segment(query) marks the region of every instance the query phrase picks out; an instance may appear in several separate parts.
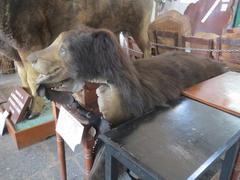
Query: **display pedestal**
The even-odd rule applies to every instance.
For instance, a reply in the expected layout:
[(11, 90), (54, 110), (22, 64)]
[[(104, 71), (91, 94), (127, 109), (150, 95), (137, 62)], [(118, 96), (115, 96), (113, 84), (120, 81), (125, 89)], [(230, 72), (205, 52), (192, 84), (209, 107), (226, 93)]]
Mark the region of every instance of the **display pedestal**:
[(10, 119), (7, 119), (6, 123), (7, 129), (18, 149), (22, 149), (23, 148), (41, 141), (51, 136), (55, 135), (55, 125), (54, 118), (52, 112), (51, 103), (47, 102), (41, 114), (36, 118), (29, 120), (24, 120), (14, 125)]

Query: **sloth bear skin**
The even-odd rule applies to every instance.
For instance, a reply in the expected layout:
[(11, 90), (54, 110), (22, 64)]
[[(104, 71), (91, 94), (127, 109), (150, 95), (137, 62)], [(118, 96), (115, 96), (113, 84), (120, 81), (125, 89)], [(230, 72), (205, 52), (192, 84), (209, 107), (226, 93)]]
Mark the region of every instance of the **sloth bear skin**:
[[(61, 82), (62, 86), (58, 90), (64, 91), (64, 83), (68, 91), (74, 92), (81, 89), (80, 84), (77, 89), (69, 89), (71, 82), (75, 85), (80, 82), (84, 82), (88, 81), (102, 84), (97, 90), (99, 107), (104, 117), (114, 125), (118, 124), (132, 117), (140, 116), (156, 107), (163, 106), (168, 106), (171, 101), (174, 101), (180, 97), (182, 90), (199, 82), (221, 74), (225, 72), (225, 68), (219, 63), (215, 62), (208, 58), (199, 56), (195, 56), (189, 53), (173, 51), (151, 58), (131, 62), (122, 49), (113, 33), (107, 30), (101, 29), (89, 29), (82, 30), (80, 29), (68, 31), (63, 33), (47, 48), (29, 55), (29, 59), (33, 62), (32, 67), (39, 73), (41, 78), (38, 78), (38, 84), (44, 84), (52, 87)], [(58, 74), (53, 74), (54, 70), (58, 70)]]
[[(188, 53), (182, 52), (170, 52), (151, 58), (135, 61), (131, 61), (121, 48), (116, 38), (112, 32), (102, 29), (98, 30), (88, 29), (74, 30), (62, 33), (48, 48), (31, 54), (28, 58), (32, 63), (33, 68), (40, 74), (37, 80), (39, 85), (44, 85), (44, 87), (54, 88), (60, 91), (70, 91), (74, 92), (80, 90), (86, 81), (95, 82), (102, 84), (97, 90), (99, 107), (104, 117), (114, 125), (116, 125), (130, 118), (140, 116), (156, 107), (169, 106), (169, 103), (176, 100), (180, 97), (182, 90), (199, 82), (221, 74), (226, 71), (222, 65), (205, 57), (198, 57)], [(104, 179), (104, 147), (102, 147), (97, 154), (90, 176), (90, 180), (99, 179)]]

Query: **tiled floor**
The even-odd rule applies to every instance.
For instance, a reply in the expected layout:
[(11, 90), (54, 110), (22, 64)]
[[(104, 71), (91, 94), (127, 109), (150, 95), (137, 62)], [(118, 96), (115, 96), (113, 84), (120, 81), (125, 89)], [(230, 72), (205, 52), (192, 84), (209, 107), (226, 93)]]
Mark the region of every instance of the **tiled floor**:
[[(0, 138), (0, 179), (9, 180), (60, 180), (59, 171), (59, 166), (57, 157), (57, 153), (56, 140), (54, 136), (42, 142), (23, 149), (21, 150), (17, 150), (10, 136), (7, 134)], [(83, 166), (83, 161), (81, 147), (76, 148), (74, 154), (66, 145), (66, 156), (67, 164), (68, 180), (79, 180), (84, 179)]]
[(20, 84), (20, 80), (18, 75), (16, 73), (14, 74), (0, 74), (0, 86), (5, 86), (9, 84), (13, 84), (18, 85)]

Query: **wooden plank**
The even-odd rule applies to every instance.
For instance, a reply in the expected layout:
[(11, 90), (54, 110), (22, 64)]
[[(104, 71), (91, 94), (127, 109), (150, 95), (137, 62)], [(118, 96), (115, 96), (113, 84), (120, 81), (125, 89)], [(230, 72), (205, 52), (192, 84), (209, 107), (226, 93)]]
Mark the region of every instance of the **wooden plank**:
[[(214, 47), (214, 43), (213, 39), (208, 39), (197, 37), (191, 36), (185, 37), (187, 36), (183, 36), (182, 39), (183, 45), (181, 46), (186, 47), (188, 46), (186, 46), (187, 44), (185, 43), (190, 43), (190, 48), (211, 49), (215, 48)], [(213, 58), (213, 56), (212, 52), (208, 52), (192, 50), (191, 49), (191, 53), (199, 55), (207, 56), (208, 57)]]
[(228, 72), (221, 75), (200, 83), (193, 86), (187, 89), (183, 92), (184, 95), (195, 100), (199, 101), (208, 105), (237, 116), (240, 116), (240, 73), (234, 72)]

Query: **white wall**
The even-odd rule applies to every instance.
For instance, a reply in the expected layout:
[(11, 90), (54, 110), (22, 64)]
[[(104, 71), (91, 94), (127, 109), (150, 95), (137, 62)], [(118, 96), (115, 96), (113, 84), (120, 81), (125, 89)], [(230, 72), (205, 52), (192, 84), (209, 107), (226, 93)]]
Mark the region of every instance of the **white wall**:
[(182, 14), (183, 14), (187, 7), (190, 3), (195, 3), (199, 0), (181, 0), (173, 1), (171, 2), (167, 0), (166, 3), (165, 8), (163, 12), (170, 10), (176, 10), (180, 12)]

